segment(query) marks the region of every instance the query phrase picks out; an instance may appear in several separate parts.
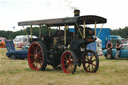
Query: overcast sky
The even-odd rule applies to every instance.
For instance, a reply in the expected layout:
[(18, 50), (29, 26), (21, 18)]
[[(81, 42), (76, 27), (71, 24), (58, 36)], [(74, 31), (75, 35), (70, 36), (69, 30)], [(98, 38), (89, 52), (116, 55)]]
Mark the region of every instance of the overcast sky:
[(128, 26), (128, 11), (127, 13), (128, 5), (128, 1), (126, 0), (0, 0), (0, 30), (10, 30), (14, 31), (22, 29), (21, 27), (17, 25), (19, 21), (33, 20), (55, 18), (67, 17), (71, 17), (75, 14), (73, 14), (73, 9), (80, 9), (81, 12), (80, 15), (98, 15), (107, 18), (107, 24), (106, 24), (103, 26), (109, 28), (114, 29), (123, 28), (126, 26)]

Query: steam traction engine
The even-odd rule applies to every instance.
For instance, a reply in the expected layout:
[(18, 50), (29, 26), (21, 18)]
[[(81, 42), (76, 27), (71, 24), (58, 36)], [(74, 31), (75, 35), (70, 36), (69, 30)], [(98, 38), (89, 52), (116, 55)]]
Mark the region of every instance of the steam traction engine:
[[(82, 64), (84, 69), (87, 72), (95, 72), (98, 70), (99, 64), (99, 59), (97, 55), (94, 51), (87, 49), (87, 45), (90, 43), (94, 42), (96, 39), (96, 24), (106, 23), (108, 21), (104, 18), (99, 16), (92, 15), (84, 16), (79, 16), (79, 10), (75, 10), (74, 13), (75, 16), (73, 17), (64, 18), (52, 19), (41, 20), (29, 21), (19, 22), (18, 25), (21, 26), (25, 26), (30, 25), (32, 29), (32, 25), (39, 25), (41, 29), (41, 26), (44, 25), (48, 27), (46, 28), (50, 30), (50, 27), (59, 27), (59, 28), (55, 33), (54, 35), (50, 35), (50, 31), (48, 31), (49, 35), (50, 36), (45, 36), (44, 35), (43, 40), (40, 40), (32, 42), (28, 51), (28, 63), (31, 69), (34, 70), (38, 71), (39, 70), (45, 70), (47, 65), (52, 65), (56, 70), (60, 66), (64, 73), (75, 73), (78, 64), (79, 68)], [(94, 31), (87, 27), (85, 26), (89, 24), (94, 24), (95, 28), (95, 30)], [(74, 26), (74, 32), (69, 32), (69, 26)], [(65, 30), (61, 30), (60, 27), (63, 27), (64, 29)]]

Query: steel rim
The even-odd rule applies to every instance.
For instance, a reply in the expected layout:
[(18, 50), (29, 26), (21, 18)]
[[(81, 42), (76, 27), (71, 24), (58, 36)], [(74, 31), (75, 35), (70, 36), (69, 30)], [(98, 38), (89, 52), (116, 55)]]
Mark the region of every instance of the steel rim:
[(83, 60), (83, 67), (86, 72), (95, 72), (95, 71), (97, 68), (97, 62), (96, 55), (95, 54), (91, 52), (87, 52), (87, 53), (88, 54), (84, 55)]
[(74, 57), (70, 52), (66, 51), (67, 52), (64, 52), (61, 58), (61, 61), (62, 69), (64, 73), (72, 73), (74, 71), (75, 65), (75, 61)]
[(42, 49), (40, 44), (38, 43), (32, 43), (28, 51), (28, 61), (29, 65), (32, 70), (36, 70), (37, 71), (41, 69), (43, 64), (44, 58), (43, 53), (43, 49)]

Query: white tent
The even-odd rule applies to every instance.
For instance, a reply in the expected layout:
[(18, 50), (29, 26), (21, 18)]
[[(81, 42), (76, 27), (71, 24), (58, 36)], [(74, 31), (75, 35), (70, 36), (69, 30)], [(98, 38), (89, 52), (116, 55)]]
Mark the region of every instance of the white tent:
[(98, 38), (97, 37), (96, 44), (96, 49), (97, 55), (103, 55), (102, 46), (102, 40)]
[(98, 56), (99, 55), (103, 55), (102, 46), (102, 40), (98, 38), (97, 37), (96, 41), (87, 45), (87, 49), (90, 49), (96, 52)]

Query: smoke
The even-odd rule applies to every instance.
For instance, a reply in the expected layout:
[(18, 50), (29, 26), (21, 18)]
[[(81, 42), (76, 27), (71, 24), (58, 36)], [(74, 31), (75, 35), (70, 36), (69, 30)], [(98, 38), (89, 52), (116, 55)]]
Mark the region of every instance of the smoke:
[(76, 0), (64, 0), (67, 6), (70, 10), (75, 10), (79, 8), (73, 4), (75, 3), (72, 3)]

